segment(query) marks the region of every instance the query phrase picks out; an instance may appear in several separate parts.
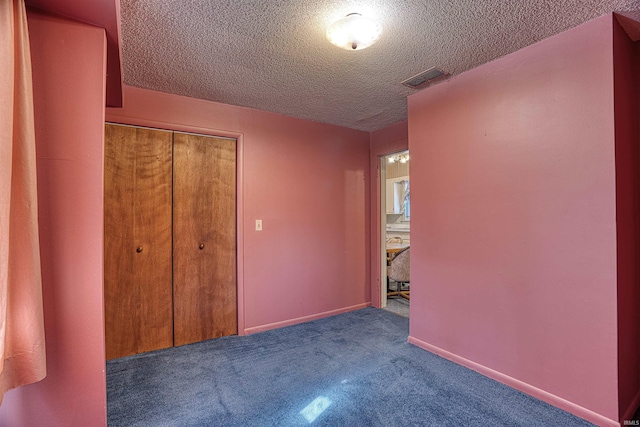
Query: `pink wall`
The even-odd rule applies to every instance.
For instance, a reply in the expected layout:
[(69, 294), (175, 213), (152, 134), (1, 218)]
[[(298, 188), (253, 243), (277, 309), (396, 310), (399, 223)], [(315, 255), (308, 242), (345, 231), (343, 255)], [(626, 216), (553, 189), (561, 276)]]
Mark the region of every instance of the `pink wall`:
[(405, 120), (381, 129), (370, 133), (370, 147), (372, 152), (377, 152), (379, 156), (385, 155), (408, 149), (408, 122)]
[(615, 137), (616, 165), (616, 187), (618, 278), (618, 337), (619, 415), (621, 420), (631, 419), (640, 402), (640, 376), (638, 362), (638, 325), (639, 321), (638, 312), (640, 305), (638, 285), (640, 283), (637, 264), (640, 257), (638, 250), (638, 196), (639, 192), (638, 179), (638, 138), (637, 127), (638, 119), (637, 98), (638, 94), (635, 90), (634, 72), (638, 76), (638, 69), (634, 69), (634, 45), (615, 18), (613, 24)]
[(39, 198), (39, 213), (43, 282), (43, 296), (47, 357), (47, 377), (41, 382), (19, 388), (8, 393), (0, 409), (0, 426), (98, 426), (106, 424), (106, 393), (105, 376), (102, 269), (103, 251), (103, 199), (102, 192), (103, 132), (105, 93), (105, 37), (104, 30), (29, 12), (29, 24), (33, 67)]
[[(235, 137), (239, 138), (239, 282), (240, 333), (258, 331), (365, 306), (370, 302), (369, 235), (369, 133), (249, 109), (129, 87), (125, 87), (124, 109), (107, 109), (107, 121)], [(263, 219), (263, 231), (255, 231), (255, 219)]]
[(618, 389), (616, 191), (612, 15), (607, 15), (473, 70), (409, 97), (409, 144), (412, 162), (412, 199), (412, 287), (410, 341), (600, 424), (612, 424), (619, 418)]
[(54, 15), (63, 16), (73, 20), (97, 26), (105, 29), (107, 41), (107, 76), (106, 99), (107, 105), (117, 107), (122, 106), (122, 71), (120, 37), (120, 0), (25, 0), (26, 5), (42, 10)]
[(381, 291), (380, 287), (381, 279), (381, 267), (382, 261), (381, 254), (383, 237), (380, 228), (382, 212), (380, 206), (381, 182), (378, 169), (381, 156), (403, 151), (408, 149), (408, 125), (407, 121), (402, 121), (371, 133), (370, 138), (370, 177), (372, 189), (370, 206), (371, 218), (371, 222), (370, 233), (372, 237), (371, 242), (371, 259), (370, 266), (371, 270), (370, 274), (371, 280), (371, 304), (376, 307), (381, 307)]

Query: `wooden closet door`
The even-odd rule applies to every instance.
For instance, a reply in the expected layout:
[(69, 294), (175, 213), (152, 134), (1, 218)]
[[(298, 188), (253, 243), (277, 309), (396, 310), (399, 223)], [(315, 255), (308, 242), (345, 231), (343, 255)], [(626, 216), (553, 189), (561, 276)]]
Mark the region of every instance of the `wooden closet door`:
[(236, 246), (236, 144), (234, 140), (179, 133), (174, 133), (174, 345), (180, 345), (237, 333)]
[(105, 276), (104, 281), (106, 354), (109, 359), (173, 346), (172, 290), (172, 132), (107, 124), (105, 128)]

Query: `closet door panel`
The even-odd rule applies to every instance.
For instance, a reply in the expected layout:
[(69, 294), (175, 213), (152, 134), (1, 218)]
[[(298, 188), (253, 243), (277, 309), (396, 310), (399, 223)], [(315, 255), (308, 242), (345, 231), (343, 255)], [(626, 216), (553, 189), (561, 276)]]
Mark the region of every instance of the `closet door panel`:
[(105, 312), (106, 358), (110, 359), (173, 346), (172, 278), (172, 132), (107, 124), (105, 130)]
[(237, 333), (236, 244), (236, 144), (234, 140), (179, 133), (175, 132), (174, 140), (174, 345), (180, 345)]

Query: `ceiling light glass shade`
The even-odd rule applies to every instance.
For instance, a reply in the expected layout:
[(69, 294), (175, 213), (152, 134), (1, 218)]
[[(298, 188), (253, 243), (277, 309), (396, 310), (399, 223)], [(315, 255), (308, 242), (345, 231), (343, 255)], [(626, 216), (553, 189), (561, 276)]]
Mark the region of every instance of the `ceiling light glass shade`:
[(370, 46), (378, 40), (382, 31), (381, 25), (373, 20), (365, 17), (357, 13), (352, 13), (332, 24), (327, 30), (326, 35), (329, 41), (333, 44), (344, 49), (351, 50), (360, 50)]
[(409, 153), (407, 152), (397, 154), (388, 156), (388, 163), (392, 164), (393, 163), (398, 162), (403, 163), (407, 163), (410, 159)]

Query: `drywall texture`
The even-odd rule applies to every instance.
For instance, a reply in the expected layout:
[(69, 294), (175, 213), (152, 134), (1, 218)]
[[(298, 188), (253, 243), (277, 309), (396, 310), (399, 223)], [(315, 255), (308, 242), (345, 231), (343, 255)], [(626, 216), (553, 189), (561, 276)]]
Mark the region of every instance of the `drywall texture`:
[[(376, 0), (362, 2), (322, 0), (308, 1), (256, 1), (214, 2), (207, 0), (180, 1), (122, 0), (122, 45), (125, 83), (137, 87), (259, 109), (369, 131), (377, 130), (406, 119), (406, 96), (415, 92), (400, 83), (430, 67), (438, 67), (446, 73), (455, 75), (597, 17), (613, 11), (638, 11), (638, 0), (513, 0), (509, 1), (479, 0), (470, 1), (410, 0), (399, 2)], [(326, 27), (353, 11), (377, 19), (384, 29), (379, 42), (364, 50), (348, 51), (332, 46), (325, 37)]]
[[(238, 296), (240, 333), (251, 332), (294, 322), (307, 317), (367, 304), (370, 298), (369, 275), (369, 133), (249, 109), (129, 87), (125, 86), (125, 105), (123, 109), (107, 109), (107, 121), (235, 137), (239, 138), (239, 246)], [(262, 219), (263, 231), (255, 231), (256, 219)]]
[(102, 264), (103, 260), (103, 210), (102, 181), (106, 54), (104, 30), (89, 26), (29, 12), (28, 19), (32, 56), (38, 183), (38, 194), (43, 286), (43, 299), (47, 357), (47, 377), (40, 382), (19, 388), (8, 393), (0, 409), (0, 426), (106, 426), (106, 400)]
[(484, 373), (492, 374), (532, 393), (597, 422), (618, 421), (618, 390), (616, 190), (612, 15), (608, 15), (489, 63), (409, 98), (409, 143), (412, 165), (412, 287), (411, 338), (460, 362), (477, 365)]

